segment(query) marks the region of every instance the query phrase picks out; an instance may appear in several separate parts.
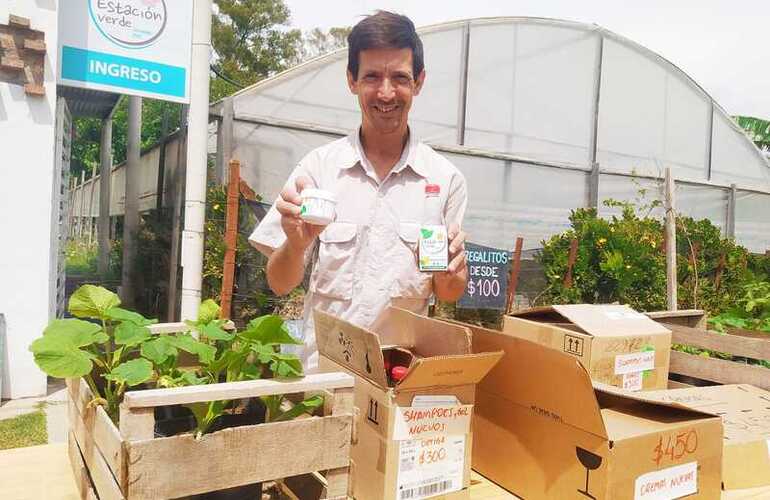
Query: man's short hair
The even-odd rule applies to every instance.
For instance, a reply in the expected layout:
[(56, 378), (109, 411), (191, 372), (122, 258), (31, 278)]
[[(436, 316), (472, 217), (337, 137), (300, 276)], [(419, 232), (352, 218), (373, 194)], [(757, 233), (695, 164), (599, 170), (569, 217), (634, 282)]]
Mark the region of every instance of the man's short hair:
[(416, 79), (424, 68), (423, 49), (422, 43), (415, 29), (413, 22), (406, 16), (386, 11), (380, 10), (357, 23), (348, 36), (348, 69), (356, 81), (358, 77), (359, 61), (360, 52), (364, 50), (389, 48), (398, 49), (408, 48), (412, 50), (413, 62), (413, 75)]

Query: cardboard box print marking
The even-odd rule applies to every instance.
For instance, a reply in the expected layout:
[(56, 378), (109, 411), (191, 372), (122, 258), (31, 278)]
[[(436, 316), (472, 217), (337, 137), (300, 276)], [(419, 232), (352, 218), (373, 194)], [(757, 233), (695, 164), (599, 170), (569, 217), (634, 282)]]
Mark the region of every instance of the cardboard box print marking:
[(671, 340), (671, 331), (645, 316), (623, 305), (602, 305), (576, 304), (541, 307), (515, 313), (505, 317), (503, 331), (514, 336), (542, 344), (569, 354), (579, 359), (595, 380), (632, 391), (662, 389), (667, 388)]
[[(413, 500), (422, 498), (469, 499), (472, 436), (471, 423), (475, 400), (475, 386), (499, 360), (503, 353), (471, 353), (471, 334), (465, 327), (425, 317), (397, 308), (387, 308), (369, 329), (363, 328), (319, 311), (314, 312), (316, 334), (320, 356), (319, 363), (321, 371), (346, 371), (355, 377), (354, 403), (358, 409), (357, 438), (351, 449), (352, 469), (352, 494), (356, 499)], [(394, 386), (389, 385), (382, 350), (395, 346), (406, 348), (416, 355), (403, 379)]]

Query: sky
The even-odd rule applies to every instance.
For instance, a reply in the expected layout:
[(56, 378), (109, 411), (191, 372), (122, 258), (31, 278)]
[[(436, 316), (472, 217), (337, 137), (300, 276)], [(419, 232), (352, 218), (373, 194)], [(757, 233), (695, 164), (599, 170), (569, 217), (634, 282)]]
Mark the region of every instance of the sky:
[(353, 25), (363, 16), (381, 8), (408, 15), (418, 27), (466, 18), (505, 16), (547, 17), (596, 24), (640, 44), (662, 56), (680, 68), (702, 87), (731, 115), (746, 115), (770, 119), (770, 37), (770, 2), (763, 0), (477, 0), (324, 0), (285, 0), (292, 13), (292, 25), (305, 30)]

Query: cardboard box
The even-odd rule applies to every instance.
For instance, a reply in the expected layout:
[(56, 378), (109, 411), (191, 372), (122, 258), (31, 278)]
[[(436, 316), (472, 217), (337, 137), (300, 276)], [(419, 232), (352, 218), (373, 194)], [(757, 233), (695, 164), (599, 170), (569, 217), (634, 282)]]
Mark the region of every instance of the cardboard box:
[[(398, 308), (387, 308), (370, 328), (362, 328), (320, 311), (314, 311), (316, 337), (320, 355), (319, 366), (322, 371), (346, 371), (355, 377), (354, 403), (358, 410), (354, 442), (351, 451), (353, 496), (360, 500), (395, 500), (425, 498), (469, 499), (472, 436), (471, 419), (475, 397), (475, 386), (501, 358), (502, 352), (472, 354), (470, 333), (467, 328), (425, 317)], [(408, 348), (419, 357), (411, 365), (405, 377), (394, 387), (389, 387), (384, 367), (382, 347), (395, 345)]]
[(668, 402), (675, 402), (696, 409), (701, 409), (722, 416), (724, 429), (724, 443), (722, 473), (722, 483), (725, 490), (770, 486), (770, 392), (748, 385), (743, 384), (677, 389), (647, 392), (645, 396)]
[(644, 399), (644, 393), (631, 393), (599, 382), (595, 388), (588, 373), (573, 356), (504, 333), (472, 326), (474, 351), (503, 350), (506, 354), (478, 386), (474, 422), (473, 468), (518, 496), (529, 500), (542, 498), (569, 499), (589, 498), (618, 500), (681, 497), (707, 499), (719, 498), (722, 452), (722, 423), (717, 416), (686, 408), (675, 403), (656, 403)]
[(504, 318), (503, 331), (517, 337), (536, 342), (567, 353), (579, 359), (589, 372), (593, 380), (634, 391), (643, 390), (666, 389), (668, 384), (671, 337), (671, 331), (646, 316), (623, 305), (606, 305), (577, 304), (573, 305), (556, 305), (526, 310)]

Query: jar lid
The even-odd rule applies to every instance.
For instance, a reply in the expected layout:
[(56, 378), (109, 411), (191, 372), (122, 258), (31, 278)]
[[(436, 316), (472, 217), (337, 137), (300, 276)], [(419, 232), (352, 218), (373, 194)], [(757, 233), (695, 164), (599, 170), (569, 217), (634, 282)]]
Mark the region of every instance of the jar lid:
[(426, 184), (425, 189), (425, 194), (440, 194), (440, 186), (437, 184)]
[(336, 199), (334, 194), (330, 191), (314, 188), (304, 188), (300, 194), (302, 198), (318, 198), (330, 201), (336, 203)]

